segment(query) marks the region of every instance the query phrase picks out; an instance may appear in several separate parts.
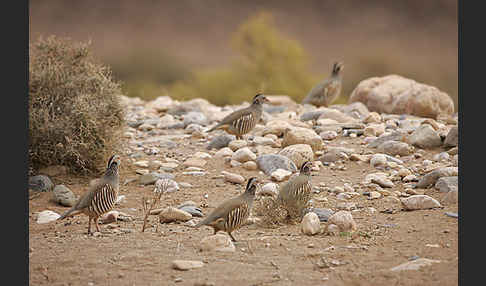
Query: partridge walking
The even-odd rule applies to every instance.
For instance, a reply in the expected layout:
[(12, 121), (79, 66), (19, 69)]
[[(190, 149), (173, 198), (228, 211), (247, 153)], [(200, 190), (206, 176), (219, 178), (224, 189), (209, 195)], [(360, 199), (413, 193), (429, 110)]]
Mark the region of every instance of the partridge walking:
[(302, 215), (302, 211), (304, 210), (312, 196), (311, 173), (312, 164), (309, 160), (302, 165), (298, 175), (291, 178), (281, 189), (277, 198), (277, 202), (287, 211), (287, 218), (292, 218), (297, 217)]
[(236, 241), (231, 232), (241, 227), (249, 216), (252, 207), (256, 189), (257, 189), (257, 179), (253, 177), (249, 179), (244, 193), (237, 197), (228, 200), (224, 202), (215, 209), (205, 218), (195, 225), (196, 228), (205, 225), (212, 227), (214, 230), (214, 234), (221, 230), (227, 232), (233, 241)]
[(268, 103), (269, 101), (263, 94), (259, 93), (254, 96), (251, 106), (245, 108), (237, 110), (223, 118), (219, 123), (208, 131), (209, 132), (218, 129), (224, 130), (228, 133), (236, 136), (236, 139), (242, 139), (244, 134), (246, 134), (252, 130), (261, 118), (263, 110), (263, 103)]
[(333, 66), (331, 77), (321, 82), (314, 87), (310, 91), (302, 102), (302, 104), (311, 104), (319, 107), (323, 106), (327, 107), (340, 95), (342, 84), (342, 76), (341, 71), (343, 70), (344, 66), (342, 62), (336, 62)]
[(89, 217), (88, 230), (89, 235), (91, 232), (91, 220), (93, 219), (95, 223), (96, 229), (99, 233), (100, 229), (98, 223), (99, 217), (105, 213), (113, 209), (119, 190), (119, 166), (121, 162), (121, 158), (117, 154), (110, 157), (105, 174), (81, 196), (73, 207), (64, 213), (58, 220), (61, 220), (69, 216), (73, 216), (82, 213)]

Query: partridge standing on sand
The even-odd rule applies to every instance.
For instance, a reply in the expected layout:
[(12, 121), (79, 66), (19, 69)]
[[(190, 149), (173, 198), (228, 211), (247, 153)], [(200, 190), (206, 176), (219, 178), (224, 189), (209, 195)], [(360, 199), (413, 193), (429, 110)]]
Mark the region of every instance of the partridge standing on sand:
[(254, 96), (251, 106), (235, 111), (224, 118), (215, 126), (206, 132), (210, 132), (217, 129), (221, 129), (226, 131), (228, 133), (236, 136), (236, 139), (242, 139), (242, 135), (246, 134), (252, 130), (261, 118), (263, 110), (263, 103), (268, 103), (269, 101), (263, 94), (259, 93)]
[(88, 230), (89, 235), (91, 232), (91, 220), (94, 219), (96, 229), (99, 233), (100, 229), (98, 223), (99, 217), (105, 213), (113, 209), (116, 201), (119, 189), (119, 166), (121, 162), (120, 156), (116, 155), (112, 155), (108, 162), (107, 168), (103, 176), (80, 197), (74, 206), (57, 219), (61, 220), (69, 216), (78, 215), (76, 214), (83, 213), (89, 217)]
[(302, 212), (307, 205), (312, 196), (311, 173), (312, 164), (310, 161), (306, 161), (301, 167), (300, 171), (298, 175), (291, 178), (281, 189), (277, 198), (277, 202), (279, 202), (283, 208), (287, 210), (288, 218), (296, 216), (302, 215)]
[(302, 104), (311, 104), (319, 107), (323, 106), (327, 107), (340, 95), (342, 84), (342, 77), (341, 72), (344, 66), (342, 62), (336, 62), (333, 66), (331, 77), (325, 80), (313, 87), (302, 102)]
[(231, 232), (242, 226), (248, 217), (252, 207), (255, 194), (258, 185), (257, 179), (253, 177), (249, 179), (244, 193), (237, 197), (231, 199), (224, 202), (215, 209), (205, 218), (195, 225), (196, 228), (203, 225), (211, 226), (214, 230), (214, 234), (221, 230), (227, 232), (233, 241), (236, 241)]

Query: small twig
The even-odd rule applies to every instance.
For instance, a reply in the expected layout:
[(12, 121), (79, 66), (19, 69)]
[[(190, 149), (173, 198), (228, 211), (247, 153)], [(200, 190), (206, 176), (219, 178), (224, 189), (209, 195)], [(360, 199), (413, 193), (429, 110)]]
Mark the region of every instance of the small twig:
[(148, 215), (149, 216), (151, 211), (159, 204), (162, 193), (163, 192), (154, 192), (154, 194), (153, 198), (149, 200), (145, 197), (142, 198), (142, 207), (144, 215), (144, 221), (142, 229), (142, 232), (146, 231), (145, 230), (148, 219)]

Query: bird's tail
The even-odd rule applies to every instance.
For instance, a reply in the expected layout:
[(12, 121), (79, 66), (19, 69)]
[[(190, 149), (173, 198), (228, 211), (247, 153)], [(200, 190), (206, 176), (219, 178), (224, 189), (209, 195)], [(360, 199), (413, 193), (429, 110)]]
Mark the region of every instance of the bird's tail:
[(217, 125), (213, 127), (206, 131), (206, 133), (212, 132), (213, 131), (220, 127), (220, 126), (218, 123)]
[(57, 220), (61, 220), (72, 214), (73, 214), (73, 213), (76, 209), (75, 210), (75, 206), (74, 206), (68, 210), (60, 216)]

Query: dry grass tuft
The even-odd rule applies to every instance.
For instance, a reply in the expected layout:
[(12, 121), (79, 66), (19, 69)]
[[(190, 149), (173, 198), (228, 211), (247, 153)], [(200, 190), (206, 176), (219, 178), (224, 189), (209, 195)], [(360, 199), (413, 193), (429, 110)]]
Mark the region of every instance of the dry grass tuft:
[(112, 79), (111, 70), (106, 66), (94, 60), (89, 49), (90, 43), (81, 43), (73, 42), (68, 39), (51, 36), (47, 38), (41, 38), (29, 45), (29, 164), (34, 170), (51, 165), (64, 165), (69, 167), (71, 171), (87, 173), (98, 172), (108, 157), (112, 154), (120, 151), (121, 130), (124, 120), (124, 111), (118, 100), (121, 93), (120, 85)]

